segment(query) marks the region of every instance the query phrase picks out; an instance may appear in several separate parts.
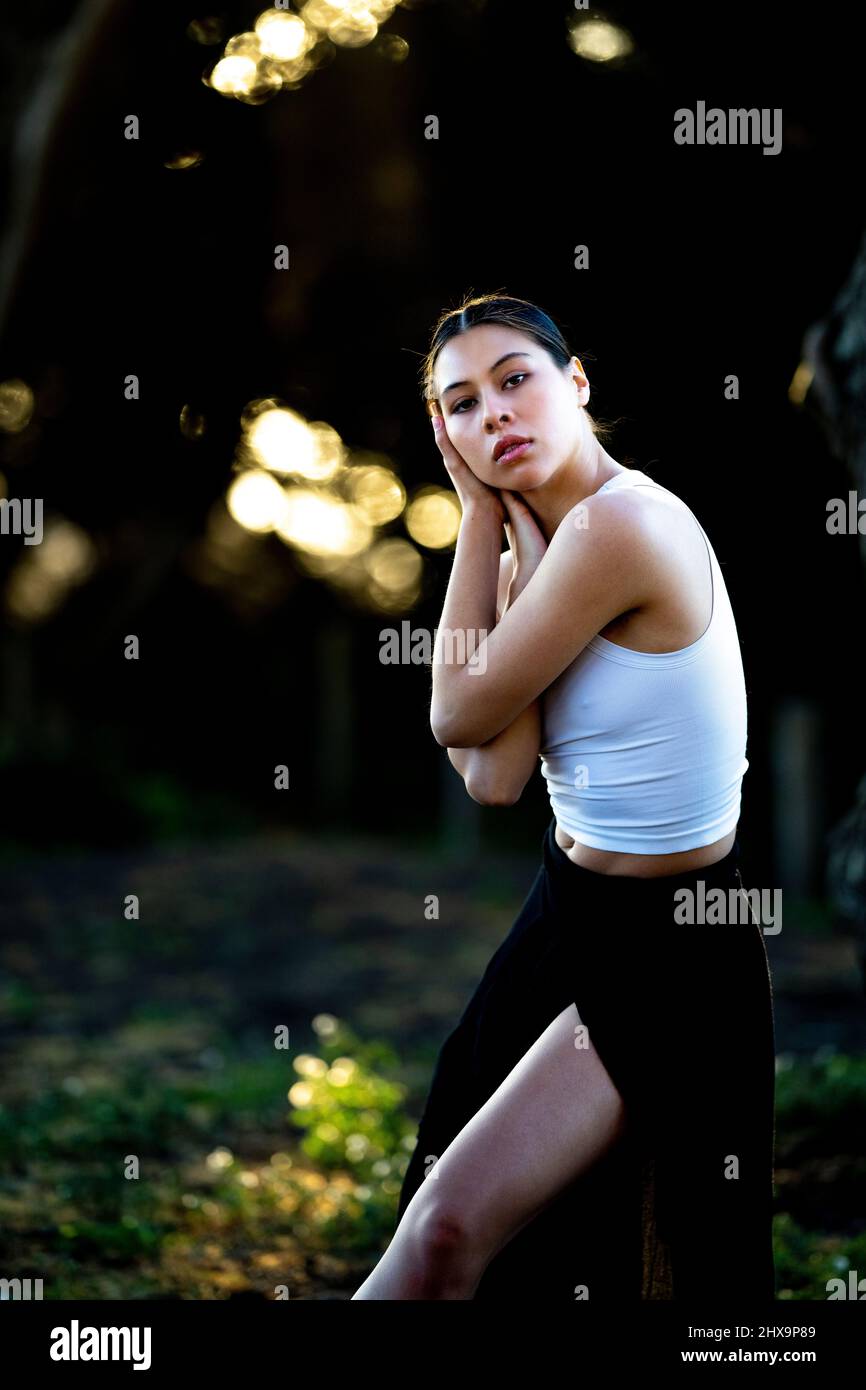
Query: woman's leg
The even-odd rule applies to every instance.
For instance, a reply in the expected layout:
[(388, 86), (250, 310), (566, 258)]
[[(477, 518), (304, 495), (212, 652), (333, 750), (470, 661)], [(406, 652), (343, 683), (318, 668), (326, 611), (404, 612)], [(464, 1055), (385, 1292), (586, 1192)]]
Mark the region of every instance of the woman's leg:
[(441, 1155), (498, 1086), (555, 1015), (572, 999), (566, 972), (560, 968), (556, 978), (562, 981), (559, 989), (552, 989), (540, 958), (551, 934), (544, 902), (544, 870), (540, 869), (508, 934), (496, 948), (460, 1018), (440, 1048), (419, 1123), (417, 1141), (406, 1171), (398, 1203), (397, 1220), (401, 1221), (409, 1203), (425, 1179), (432, 1155)]
[(583, 1027), (573, 1002), (559, 1013), (439, 1157), (409, 1203), (385, 1255), (355, 1294), (354, 1299), (471, 1299), (488, 1263), (499, 1250), (568, 1185), (581, 1176), (624, 1134), (627, 1122), (623, 1102)]

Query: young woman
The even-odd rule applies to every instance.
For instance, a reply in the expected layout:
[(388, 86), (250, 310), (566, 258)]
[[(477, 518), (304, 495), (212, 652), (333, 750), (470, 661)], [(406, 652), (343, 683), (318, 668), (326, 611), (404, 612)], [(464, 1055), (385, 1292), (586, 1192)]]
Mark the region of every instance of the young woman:
[[(737, 833), (747, 734), (746, 690), (736, 627), (721, 569), (702, 527), (676, 495), (610, 456), (588, 411), (589, 379), (550, 317), (527, 301), (495, 294), (472, 298), (439, 319), (424, 367), (423, 385), (440, 450), (464, 510), (439, 631), (466, 633), (462, 664), (435, 656), (431, 726), (476, 802), (512, 806), (540, 759), (554, 813), (542, 842), (542, 864), (521, 911), (440, 1053), (401, 1195), (397, 1232), (355, 1299), (694, 1299), (773, 1300), (772, 1235), (775, 1061), (771, 982), (761, 927), (742, 888)], [(499, 556), (503, 524), (510, 548)], [(725, 904), (714, 917), (706, 900)]]

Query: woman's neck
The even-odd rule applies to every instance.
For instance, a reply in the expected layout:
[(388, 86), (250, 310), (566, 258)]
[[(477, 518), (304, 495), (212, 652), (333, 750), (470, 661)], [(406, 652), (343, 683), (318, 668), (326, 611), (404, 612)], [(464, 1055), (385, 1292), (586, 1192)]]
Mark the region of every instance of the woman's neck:
[(592, 495), (609, 480), (621, 473), (630, 471), (604, 450), (600, 444), (596, 444), (597, 451), (591, 460), (568, 461), (553, 476), (540, 486), (521, 494), (535, 515), (549, 544), (564, 517), (583, 500)]

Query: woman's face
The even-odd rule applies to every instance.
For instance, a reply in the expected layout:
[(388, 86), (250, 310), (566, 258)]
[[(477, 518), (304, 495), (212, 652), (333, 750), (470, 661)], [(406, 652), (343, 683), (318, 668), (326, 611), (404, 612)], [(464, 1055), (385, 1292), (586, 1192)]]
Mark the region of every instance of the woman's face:
[[(572, 455), (591, 431), (580, 408), (589, 398), (589, 385), (576, 357), (561, 369), (535, 340), (519, 330), (495, 324), (479, 324), (449, 340), (439, 354), (434, 371), (434, 386), (450, 441), (478, 478), (489, 486), (523, 492), (542, 485)], [(519, 435), (533, 442), (512, 460), (507, 456), (496, 461), (492, 453), (497, 442), (507, 435)]]

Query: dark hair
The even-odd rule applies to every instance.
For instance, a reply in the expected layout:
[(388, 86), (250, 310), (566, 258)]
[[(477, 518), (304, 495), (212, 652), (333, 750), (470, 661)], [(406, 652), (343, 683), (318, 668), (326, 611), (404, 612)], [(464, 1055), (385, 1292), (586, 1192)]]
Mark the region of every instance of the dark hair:
[[(436, 360), (442, 348), (448, 341), (478, 324), (493, 323), (520, 330), (535, 340), (549, 355), (556, 365), (562, 368), (568, 365), (573, 355), (560, 329), (547, 313), (531, 302), (504, 294), (501, 289), (473, 297), (466, 296), (458, 307), (444, 311), (434, 327), (430, 347), (421, 365), (421, 394), (429, 414), (437, 413), (430, 408), (437, 400), (433, 386), (433, 374)], [(587, 418), (594, 435), (603, 443), (613, 434), (616, 422), (601, 422), (586, 411)], [(577, 353), (580, 358), (592, 358), (592, 353)]]

